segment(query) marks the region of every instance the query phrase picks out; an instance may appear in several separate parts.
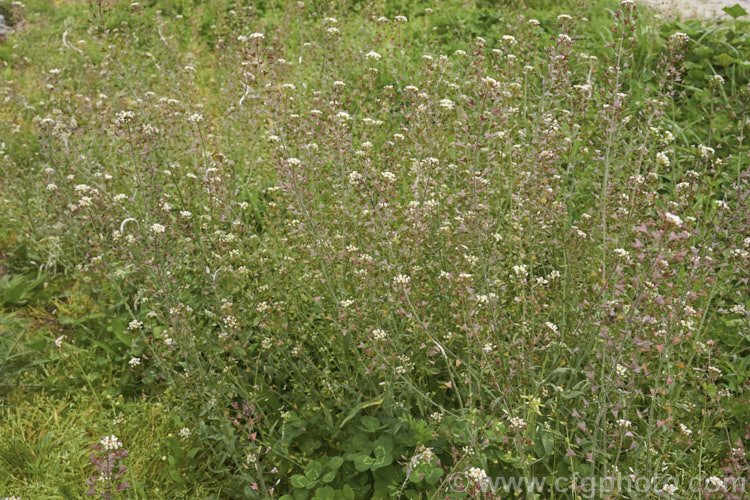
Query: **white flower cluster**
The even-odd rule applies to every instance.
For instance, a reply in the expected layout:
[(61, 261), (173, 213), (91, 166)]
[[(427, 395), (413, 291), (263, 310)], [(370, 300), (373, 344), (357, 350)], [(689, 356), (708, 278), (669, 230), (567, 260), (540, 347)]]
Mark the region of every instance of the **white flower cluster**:
[(122, 443), (116, 436), (112, 435), (110, 436), (106, 436), (101, 439), (100, 444), (105, 451), (112, 451), (120, 449), (122, 447)]
[(387, 333), (383, 330), (379, 328), (372, 331), (372, 336), (373, 340), (377, 342), (381, 342), (385, 341), (387, 337)]
[(400, 274), (395, 277), (393, 281), (394, 285), (408, 286), (411, 282), (411, 278), (409, 276), (402, 274)]
[(510, 428), (515, 431), (523, 430), (526, 426), (526, 422), (522, 419), (519, 417), (511, 417), (510, 420)]
[(435, 456), (432, 448), (424, 447), (423, 445), (419, 447), (417, 452), (410, 461), (410, 467), (414, 468), (422, 464), (428, 464), (433, 460)]
[(467, 476), (472, 482), (479, 485), (483, 485), (488, 479), (486, 472), (482, 469), (473, 467), (468, 470)]

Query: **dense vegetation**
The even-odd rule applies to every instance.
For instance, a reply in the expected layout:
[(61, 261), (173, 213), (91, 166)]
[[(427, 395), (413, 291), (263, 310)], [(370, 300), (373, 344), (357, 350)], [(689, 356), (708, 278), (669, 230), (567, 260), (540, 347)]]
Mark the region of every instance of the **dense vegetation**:
[(0, 2), (15, 31), (0, 44), (0, 498), (81, 498), (86, 492), (108, 498), (743, 498), (748, 477), (750, 342), (750, 162), (748, 155), (750, 27), (740, 7), (724, 25), (662, 20), (629, 2), (443, 0), (257, 1), (233, 0), (61, 1)]

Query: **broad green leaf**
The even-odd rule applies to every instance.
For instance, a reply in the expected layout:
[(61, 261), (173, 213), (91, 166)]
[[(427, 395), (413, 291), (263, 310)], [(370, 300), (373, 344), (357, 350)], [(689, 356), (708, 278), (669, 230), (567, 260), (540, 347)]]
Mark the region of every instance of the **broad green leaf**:
[(329, 486), (321, 487), (315, 490), (315, 495), (313, 500), (333, 500), (335, 497), (335, 490)]
[(132, 346), (134, 339), (135, 338), (131, 335), (127, 334), (123, 332), (117, 332), (116, 330), (115, 334), (118, 339), (119, 340), (129, 348)]
[(723, 53), (718, 55), (713, 56), (713, 60), (715, 63), (724, 67), (727, 67), (733, 64), (737, 60), (726, 53)]
[(359, 472), (363, 472), (369, 470), (375, 462), (375, 459), (367, 455), (361, 453), (354, 456), (354, 463), (355, 469)]
[(298, 474), (294, 474), (290, 479), (291, 484), (296, 488), (303, 488), (301, 489), (307, 488), (310, 482), (304, 475)]
[(317, 461), (313, 461), (308, 463), (305, 469), (305, 475), (310, 481), (315, 481), (319, 478), (322, 473), (323, 468), (321, 464)]
[(367, 432), (374, 432), (378, 431), (381, 427), (380, 421), (376, 417), (368, 416), (363, 416), (361, 420), (362, 429)]
[(339, 469), (345, 460), (341, 457), (339, 456), (335, 456), (330, 458), (330, 460), (327, 465), (328, 468), (334, 471)]
[(349, 486), (348, 485), (344, 485), (341, 491), (342, 497), (343, 495), (344, 500), (354, 500), (355, 496), (355, 493), (353, 489)]
[(170, 477), (174, 482), (178, 484), (182, 484), (183, 480), (181, 476), (177, 470), (172, 468), (168, 469), (168, 473)]
[(748, 15), (748, 12), (739, 4), (734, 4), (736, 5), (723, 7), (723, 11), (727, 14), (734, 19)]

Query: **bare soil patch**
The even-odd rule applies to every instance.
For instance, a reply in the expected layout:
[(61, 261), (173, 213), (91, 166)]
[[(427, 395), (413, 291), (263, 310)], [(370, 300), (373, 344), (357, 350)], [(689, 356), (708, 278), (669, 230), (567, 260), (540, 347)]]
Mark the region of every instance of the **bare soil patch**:
[(705, 19), (709, 20), (726, 19), (731, 18), (721, 10), (725, 7), (730, 7), (736, 4), (740, 4), (746, 11), (750, 12), (750, 0), (641, 0), (642, 4), (657, 8), (669, 16), (685, 19)]

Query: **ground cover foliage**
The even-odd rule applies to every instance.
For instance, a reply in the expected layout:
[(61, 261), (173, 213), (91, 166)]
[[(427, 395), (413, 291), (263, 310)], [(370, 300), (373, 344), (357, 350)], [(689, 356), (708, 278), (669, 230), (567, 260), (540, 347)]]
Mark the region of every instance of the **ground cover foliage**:
[[(741, 8), (725, 24), (659, 20), (630, 2), (338, 1), (153, 0), (142, 2), (0, 2), (14, 30), (0, 45), (0, 497), (77, 499), (87, 493), (105, 498), (741, 498), (746, 495), (748, 427), (750, 224), (747, 122), (750, 38)], [(498, 484), (498, 478), (540, 478), (534, 486)]]

